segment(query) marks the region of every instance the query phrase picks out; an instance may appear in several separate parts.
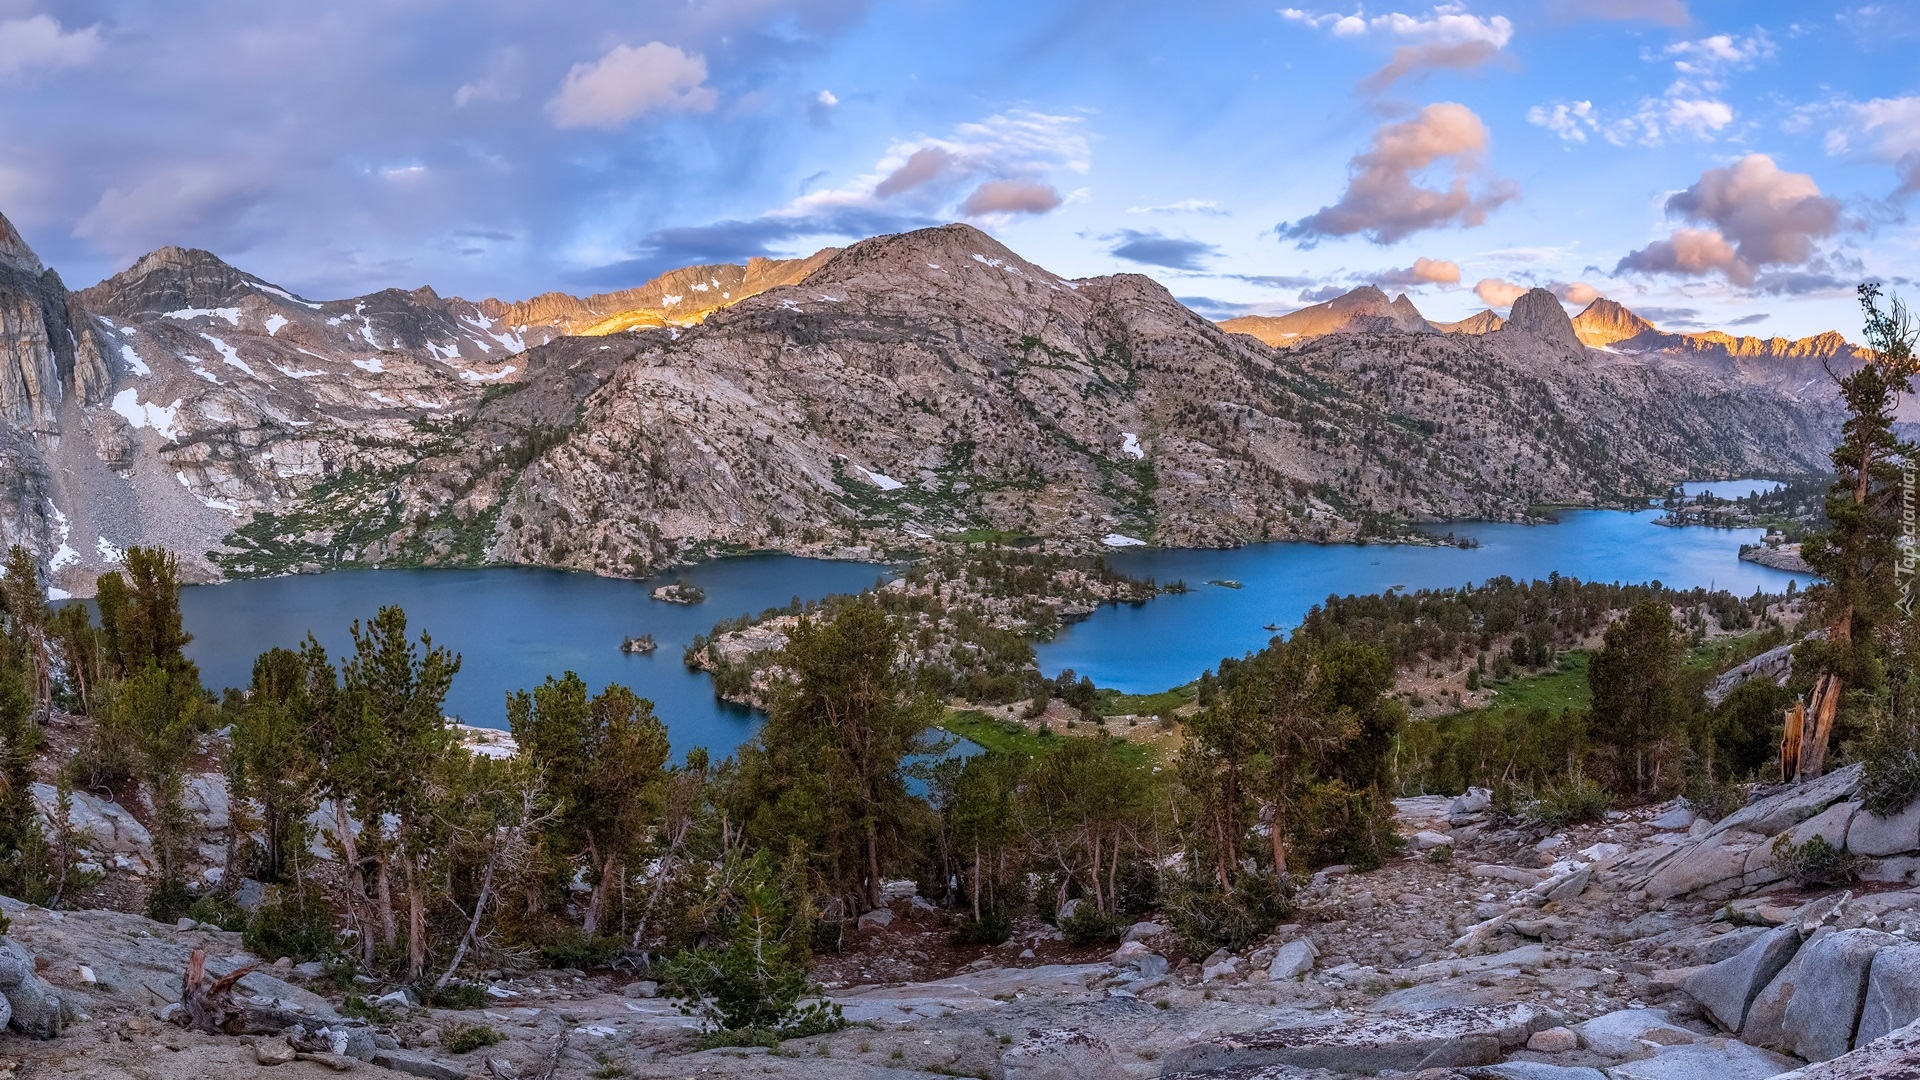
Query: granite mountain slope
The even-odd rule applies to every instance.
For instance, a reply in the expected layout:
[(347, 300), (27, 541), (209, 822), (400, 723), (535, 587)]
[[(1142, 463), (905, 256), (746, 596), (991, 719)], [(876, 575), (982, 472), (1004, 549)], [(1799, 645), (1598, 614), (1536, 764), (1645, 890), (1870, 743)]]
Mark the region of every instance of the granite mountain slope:
[[(7, 228), (0, 239), (0, 454), (8, 455), (0, 531), (42, 554), (61, 589), (78, 593), (130, 543), (179, 549), (202, 579), (370, 564), (521, 562), (632, 576), (714, 550), (742, 547), (857, 555), (986, 530), (1034, 535), (1073, 547), (1387, 535), (1412, 519), (1523, 518), (1535, 502), (1613, 505), (1698, 473), (1797, 473), (1817, 468), (1838, 419), (1829, 394), (1643, 355), (1585, 349), (1552, 297), (1522, 298), (1532, 315), (1489, 335), (1439, 334), (1404, 300), (1357, 296), (1338, 332), (1277, 348), (1205, 321), (1137, 274), (1069, 281), (1027, 262), (977, 230), (958, 225), (878, 238), (793, 263), (691, 268), (611, 299), (542, 297), (517, 306), (396, 290), (343, 301), (311, 302), (199, 252), (163, 248), (103, 284), (70, 295)], [(694, 310), (701, 281), (727, 305)]]

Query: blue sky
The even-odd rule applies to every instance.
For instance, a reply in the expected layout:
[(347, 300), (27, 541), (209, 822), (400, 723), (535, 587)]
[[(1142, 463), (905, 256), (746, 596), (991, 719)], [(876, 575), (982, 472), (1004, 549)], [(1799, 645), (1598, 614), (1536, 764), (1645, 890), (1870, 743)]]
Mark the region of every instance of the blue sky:
[(1920, 278), (1920, 75), (1920, 5), (1598, 0), (1351, 7), (1224, 3), (763, 0), (539, 4), (478, 0), (339, 0), (333, 4), (0, 0), (0, 207), (73, 286), (90, 284), (161, 243), (201, 246), (311, 297), (423, 284), (470, 298), (625, 287), (675, 264), (805, 252), (879, 232), (966, 219), (1063, 275), (1147, 272), (1207, 315), (1287, 311), (1367, 280), (1407, 291), (1432, 318), (1459, 318), (1535, 284), (1556, 288), (1572, 307), (1607, 294), (1669, 326), (1792, 336), (1857, 326), (1852, 284)]

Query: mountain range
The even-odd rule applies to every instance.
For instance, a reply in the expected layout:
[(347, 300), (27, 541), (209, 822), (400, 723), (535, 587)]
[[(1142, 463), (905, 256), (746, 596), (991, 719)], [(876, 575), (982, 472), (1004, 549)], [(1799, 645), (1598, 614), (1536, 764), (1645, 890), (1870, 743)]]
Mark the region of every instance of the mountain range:
[(817, 555), (868, 556), (972, 536), (1021, 534), (1073, 549), (1394, 535), (1409, 522), (1469, 517), (1523, 520), (1535, 504), (1621, 505), (1691, 476), (1817, 471), (1841, 417), (1821, 363), (1857, 355), (1835, 334), (1778, 347), (1723, 335), (1668, 335), (1604, 300), (1574, 319), (1543, 289), (1519, 297), (1505, 321), (1489, 313), (1443, 328), (1371, 287), (1279, 319), (1204, 320), (1144, 275), (1062, 279), (965, 224), (879, 237), (803, 259), (685, 268), (623, 293), (475, 302), (398, 289), (345, 300), (311, 301), (202, 252), (163, 247), (101, 284), (71, 293), (0, 217), (0, 538), (39, 552), (60, 591), (82, 595), (128, 544), (167, 545), (197, 580), (372, 565), (529, 563), (633, 577), (718, 551), (767, 548)]

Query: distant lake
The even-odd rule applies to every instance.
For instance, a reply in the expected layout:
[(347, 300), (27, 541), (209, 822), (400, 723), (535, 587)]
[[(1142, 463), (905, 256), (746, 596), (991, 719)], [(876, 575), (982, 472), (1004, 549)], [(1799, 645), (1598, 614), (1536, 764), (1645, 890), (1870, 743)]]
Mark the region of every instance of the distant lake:
[[(730, 754), (757, 726), (755, 713), (716, 700), (709, 677), (683, 667), (683, 648), (722, 619), (871, 586), (892, 572), (882, 565), (756, 555), (716, 560), (641, 583), (529, 568), (350, 571), (189, 587), (181, 595), (192, 655), (211, 689), (246, 685), (255, 655), (272, 646), (297, 647), (311, 630), (336, 658), (350, 648), (349, 625), (392, 603), (405, 608), (413, 637), (424, 631), (463, 657), (446, 709), (470, 725), (504, 727), (504, 696), (572, 669), (596, 692), (616, 681), (653, 700), (679, 754), (696, 745)], [(1189, 594), (1160, 597), (1141, 606), (1106, 606), (1038, 648), (1041, 667), (1051, 676), (1065, 667), (1126, 692), (1152, 692), (1188, 682), (1224, 658), (1259, 649), (1272, 637), (1268, 623), (1288, 630), (1328, 595), (1464, 585), (1492, 577), (1543, 578), (1553, 571), (1587, 580), (1717, 587), (1745, 595), (1808, 579), (1737, 560), (1738, 545), (1759, 541), (1760, 531), (1654, 527), (1655, 512), (1567, 511), (1554, 526), (1458, 523), (1437, 528), (1479, 540), (1479, 548), (1272, 543), (1225, 550), (1132, 550), (1109, 553), (1110, 563), (1127, 573), (1189, 584)], [(651, 588), (682, 577), (706, 590), (707, 602), (690, 607), (651, 600)], [(619, 651), (624, 637), (652, 633), (660, 648), (638, 657)], [(1213, 579), (1240, 581), (1239, 589), (1205, 584)]]
[[(1131, 693), (1151, 693), (1188, 682), (1220, 661), (1262, 648), (1273, 635), (1266, 625), (1292, 630), (1313, 606), (1333, 595), (1376, 594), (1398, 585), (1411, 590), (1465, 585), (1504, 575), (1520, 580), (1545, 579), (1553, 571), (1583, 580), (1626, 583), (1660, 582), (1672, 588), (1722, 588), (1745, 597), (1757, 589), (1779, 593), (1793, 580), (1804, 590), (1809, 578), (1737, 560), (1740, 544), (1759, 542), (1763, 531), (1653, 526), (1658, 511), (1581, 510), (1560, 512), (1558, 525), (1530, 525), (1465, 522), (1436, 527), (1435, 531), (1479, 540), (1475, 549), (1397, 545), (1320, 545), (1296, 542), (1258, 544), (1230, 550), (1167, 549), (1118, 551), (1107, 558), (1118, 571), (1164, 582), (1185, 580), (1189, 593), (1159, 597), (1142, 606), (1108, 605), (1038, 648), (1040, 667), (1051, 676), (1068, 667), (1104, 686)], [(1212, 580), (1238, 581), (1241, 589), (1205, 584)]]
[[(297, 648), (310, 630), (336, 659), (351, 649), (350, 624), (370, 619), (382, 605), (399, 605), (408, 613), (410, 638), (424, 632), (463, 658), (446, 705), (448, 713), (476, 726), (505, 728), (505, 696), (572, 669), (597, 693), (610, 683), (623, 683), (650, 700), (670, 730), (676, 755), (700, 745), (723, 757), (751, 735), (758, 723), (753, 711), (716, 700), (709, 676), (686, 669), (681, 655), (693, 636), (707, 633), (717, 621), (786, 604), (865, 589), (891, 573), (877, 564), (806, 559), (782, 555), (752, 555), (706, 562), (645, 583), (533, 568), (366, 570), (232, 582), (182, 589), (183, 620), (195, 639), (187, 649), (210, 689), (248, 685), (255, 656), (273, 646)], [(704, 604), (682, 605), (652, 600), (651, 589), (683, 577), (706, 591)], [(624, 638), (651, 632), (659, 648), (651, 654), (633, 655), (620, 651)]]
[(1682, 485), (1683, 493), (1690, 498), (1705, 493), (1724, 499), (1740, 499), (1752, 494), (1773, 492), (1785, 485), (1779, 480), (1725, 480), (1721, 481), (1690, 481)]

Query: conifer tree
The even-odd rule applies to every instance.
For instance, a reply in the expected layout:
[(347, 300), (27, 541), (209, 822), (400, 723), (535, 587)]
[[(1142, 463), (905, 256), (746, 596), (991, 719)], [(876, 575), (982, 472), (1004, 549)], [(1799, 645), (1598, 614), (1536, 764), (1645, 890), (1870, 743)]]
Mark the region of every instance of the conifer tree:
[(1592, 698), (1589, 729), (1593, 739), (1610, 750), (1617, 792), (1635, 796), (1651, 795), (1660, 780), (1660, 750), (1662, 741), (1676, 730), (1682, 718), (1682, 704), (1675, 681), (1682, 650), (1669, 606), (1664, 601), (1648, 600), (1635, 605), (1626, 616), (1608, 628), (1601, 648), (1592, 655), (1587, 672)]
[(1827, 632), (1824, 640), (1803, 645), (1796, 659), (1798, 669), (1815, 671), (1801, 731), (1788, 733), (1787, 744), (1798, 743), (1798, 759), (1782, 766), (1803, 779), (1823, 773), (1830, 739), (1849, 688), (1874, 691), (1885, 659), (1883, 635), (1898, 617), (1901, 588), (1896, 576), (1901, 527), (1902, 459), (1913, 460), (1916, 447), (1897, 438), (1892, 427), (1900, 394), (1911, 393), (1920, 362), (1913, 353), (1918, 333), (1904, 304), (1892, 297), (1883, 308), (1881, 287), (1867, 283), (1859, 288), (1871, 358), (1850, 374), (1834, 377), (1849, 415), (1831, 459), (1837, 476), (1825, 502), (1829, 531), (1804, 542), (1802, 555), (1822, 580), (1808, 591), (1818, 622)]

